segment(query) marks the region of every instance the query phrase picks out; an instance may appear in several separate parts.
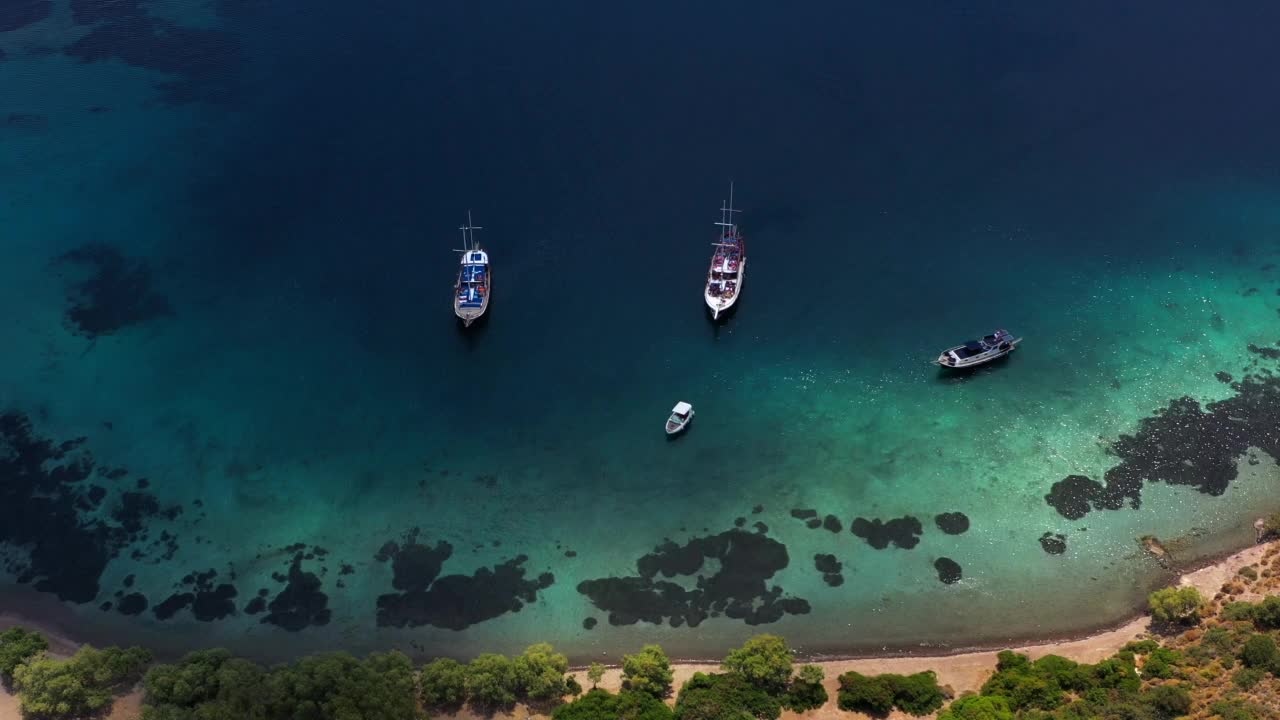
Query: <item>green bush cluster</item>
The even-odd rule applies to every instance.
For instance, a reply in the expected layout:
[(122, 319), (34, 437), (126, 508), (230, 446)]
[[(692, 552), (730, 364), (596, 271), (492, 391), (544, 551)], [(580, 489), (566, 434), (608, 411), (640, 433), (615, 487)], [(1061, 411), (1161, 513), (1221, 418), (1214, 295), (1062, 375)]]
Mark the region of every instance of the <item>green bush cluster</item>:
[(696, 673), (681, 689), (674, 710), (674, 720), (775, 720), (781, 715), (781, 704), (779, 699), (761, 687), (753, 684), (740, 675)]
[(814, 665), (804, 665), (799, 670), (796, 676), (790, 680), (787, 690), (782, 702), (783, 706), (797, 712), (818, 708), (826, 704), (829, 697), (826, 689), (822, 684), (825, 677), (825, 672), (821, 667)]
[(928, 671), (910, 675), (886, 674), (867, 676), (851, 671), (839, 676), (838, 706), (844, 710), (854, 711), (876, 716), (885, 716), (894, 708), (915, 716), (927, 715), (939, 709), (945, 701), (945, 695), (937, 683), (935, 673)]
[(1257, 629), (1268, 630), (1280, 629), (1280, 596), (1269, 596), (1260, 603), (1235, 602), (1227, 604), (1221, 611), (1222, 619), (1236, 622), (1245, 621), (1252, 623)]
[(407, 656), (397, 652), (374, 654), (360, 660), (345, 653), (328, 653), (304, 657), (294, 663), (266, 669), (246, 659), (235, 658), (223, 649), (191, 653), (177, 663), (154, 666), (144, 677), (145, 696), (142, 720), (265, 720), (307, 718), (342, 720), (400, 720), (416, 717), (414, 665)]
[(552, 714), (553, 720), (671, 720), (673, 716), (672, 710), (663, 702), (649, 693), (625, 690), (617, 694), (598, 689), (592, 689), (572, 702), (556, 707)]
[(44, 652), (48, 648), (48, 643), (45, 637), (37, 632), (29, 631), (21, 627), (13, 627), (0, 634), (0, 679), (6, 684), (12, 684), (14, 670), (20, 665), (34, 658)]
[(139, 648), (108, 648), (100, 650), (85, 645), (71, 657), (65, 660), (36, 656), (16, 666), (13, 671), (13, 685), (18, 691), (21, 709), (25, 716), (44, 718), (78, 718), (98, 714), (110, 707), (116, 695), (136, 683), (151, 660), (150, 652)]

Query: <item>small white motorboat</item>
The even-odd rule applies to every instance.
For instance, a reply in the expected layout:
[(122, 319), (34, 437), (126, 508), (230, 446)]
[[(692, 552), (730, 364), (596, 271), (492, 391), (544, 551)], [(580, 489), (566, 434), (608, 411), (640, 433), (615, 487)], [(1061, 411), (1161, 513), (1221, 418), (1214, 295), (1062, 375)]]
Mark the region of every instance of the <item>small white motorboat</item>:
[(1015, 338), (1005, 330), (1001, 329), (979, 340), (972, 340), (960, 345), (943, 351), (934, 363), (943, 367), (953, 369), (966, 369), (978, 366), (1005, 356), (1012, 352), (1023, 339)]
[(673, 435), (685, 430), (688, 425), (691, 421), (694, 415), (694, 411), (691, 404), (681, 401), (674, 406), (671, 414), (666, 422), (665, 428), (667, 435)]

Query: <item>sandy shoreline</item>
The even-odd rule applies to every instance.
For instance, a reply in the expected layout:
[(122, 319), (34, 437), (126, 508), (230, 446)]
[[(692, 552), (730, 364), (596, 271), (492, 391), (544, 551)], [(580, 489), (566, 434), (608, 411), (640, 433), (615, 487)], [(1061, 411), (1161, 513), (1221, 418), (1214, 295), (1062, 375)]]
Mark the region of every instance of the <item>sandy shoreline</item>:
[[(1151, 619), (1144, 615), (1132, 619), (1120, 626), (1078, 638), (1008, 645), (997, 649), (961, 650), (951, 653), (920, 655), (902, 653), (889, 656), (816, 659), (812, 661), (825, 669), (827, 678), (825, 684), (833, 700), (825, 707), (800, 715), (785, 712), (784, 717), (828, 718), (848, 718), (851, 714), (836, 710), (834, 703), (838, 675), (851, 670), (865, 674), (908, 673), (930, 670), (936, 671), (940, 683), (951, 687), (957, 694), (978, 689), (994, 669), (999, 650), (1012, 649), (1035, 658), (1054, 653), (1081, 662), (1096, 662), (1109, 656), (1131, 641), (1146, 636)], [(1259, 562), (1272, 543), (1256, 545), (1182, 574), (1177, 585), (1195, 587), (1210, 599), (1242, 567)], [(69, 654), (80, 645), (59, 632), (15, 615), (0, 612), (0, 630), (17, 624), (40, 630), (49, 637), (51, 649), (57, 655)], [(676, 688), (696, 672), (718, 671), (718, 663), (677, 661), (674, 665)], [(109, 720), (125, 720), (136, 717), (141, 698), (140, 690), (119, 699)], [(17, 699), (0, 688), (0, 720), (18, 720)], [(599, 686), (615, 691), (621, 687), (621, 668), (609, 668)], [(514, 713), (500, 717), (522, 718), (531, 716), (525, 708), (519, 706)], [(580, 668), (577, 672), (579, 683), (590, 686)], [(459, 717), (472, 717), (464, 711)]]

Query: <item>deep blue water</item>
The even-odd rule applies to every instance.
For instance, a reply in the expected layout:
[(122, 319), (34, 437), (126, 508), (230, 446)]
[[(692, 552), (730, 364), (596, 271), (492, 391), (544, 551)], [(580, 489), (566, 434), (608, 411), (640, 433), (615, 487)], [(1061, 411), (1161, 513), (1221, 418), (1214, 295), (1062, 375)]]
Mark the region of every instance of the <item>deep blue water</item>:
[[(458, 654), (550, 637), (580, 655), (655, 638), (688, 654), (712, 654), (757, 628), (715, 617), (697, 629), (615, 624), (576, 587), (583, 580), (632, 573), (635, 559), (662, 541), (722, 533), (759, 503), (771, 534), (791, 550), (787, 573), (773, 578), (814, 607), (775, 626), (818, 651), (965, 643), (1080, 629), (1120, 618), (1162, 573), (1133, 555), (1131, 537), (1144, 531), (1201, 536), (1200, 555), (1236, 544), (1277, 478), (1263, 474), (1223, 498), (1163, 487), (1138, 511), (1090, 517), (1087, 534), (1043, 502), (1051, 485), (1071, 473), (1099, 477), (1111, 463), (1102, 446), (1175, 397), (1218, 400), (1232, 393), (1213, 373), (1243, 371), (1249, 343), (1274, 344), (1279, 96), (1274, 3), (1032, 6), (1003, 3), (644, 3), (291, 3), (56, 0), (48, 17), (24, 25), (0, 12), (0, 180), (10, 360), (0, 363), (0, 410), (24, 413), (53, 442), (84, 436), (98, 463), (146, 476), (160, 504), (183, 503), (183, 520), (147, 519), (150, 534), (174, 528), (180, 549), (130, 561), (130, 551), (155, 539), (115, 541), (98, 594), (60, 618), (80, 633), (135, 634), (178, 647), (215, 638), (264, 655), (312, 647), (400, 647)], [(369, 630), (393, 574), (373, 554), (412, 527), (455, 548), (445, 572), (466, 575), (526, 554), (528, 575), (555, 574), (525, 610), (471, 623), (467, 630)], [(89, 337), (64, 319), (71, 271), (51, 259), (95, 241), (148, 268), (145, 280), (172, 310)], [(333, 620), (289, 635), (247, 613), (245, 602), (287, 567), (293, 542), (326, 547), (332, 559), (322, 578)], [(186, 573), (233, 566), (236, 615), (211, 624), (95, 610), (133, 573), (151, 605), (183, 590)], [(787, 515), (802, 506), (850, 519), (966, 511), (975, 529), (958, 541), (927, 529), (921, 549), (873, 551), (848, 533), (816, 536)], [(733, 180), (751, 255), (741, 309), (723, 326), (709, 323), (699, 297), (718, 210)], [(449, 312), (458, 226), (471, 209), (495, 264), (495, 300), (487, 322), (464, 333)], [(938, 377), (926, 363), (936, 351), (1001, 323), (1030, 338), (1010, 363), (963, 383)], [(655, 432), (671, 404), (682, 398), (699, 408), (694, 431), (674, 444)], [(825, 587), (809, 565), (812, 552), (840, 552), (852, 569), (843, 589)], [(940, 585), (929, 565), (944, 552), (967, 568), (964, 584)], [(1075, 531), (1067, 558), (1048, 557), (1034, 541), (1045, 531)], [(124, 490), (113, 486), (100, 508), (79, 511), (76, 523), (107, 522)], [(883, 620), (833, 639), (824, 626), (875, 612)], [(1046, 619), (1034, 613), (1039, 591), (1080, 610)], [(1079, 582), (1108, 571), (1123, 579), (1102, 591)], [(104, 304), (127, 303), (139, 287), (124, 282)], [(914, 596), (949, 608), (925, 621)], [(1012, 595), (999, 589), (1031, 576), (1044, 581)]]

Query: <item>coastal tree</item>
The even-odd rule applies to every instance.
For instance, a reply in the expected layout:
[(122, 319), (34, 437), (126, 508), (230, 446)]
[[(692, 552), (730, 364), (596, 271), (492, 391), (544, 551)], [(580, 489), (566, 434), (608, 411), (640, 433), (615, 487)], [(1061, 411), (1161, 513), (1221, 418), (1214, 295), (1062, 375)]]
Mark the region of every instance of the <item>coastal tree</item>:
[(603, 678), (606, 670), (604, 665), (598, 662), (591, 663), (587, 672), (587, 677), (592, 684), (593, 690)]
[(419, 696), (423, 706), (430, 709), (451, 712), (455, 711), (465, 703), (466, 697), (467, 670), (465, 666), (453, 659), (441, 658), (432, 661), (423, 666), (419, 678)]
[(48, 641), (42, 634), (19, 627), (14, 627), (0, 633), (0, 679), (6, 684), (12, 683), (14, 670), (21, 664), (30, 660), (45, 651), (48, 647)]
[(555, 651), (549, 643), (539, 643), (528, 647), (523, 654), (511, 661), (516, 680), (517, 693), (520, 698), (538, 701), (544, 701), (562, 697), (569, 693), (565, 677), (568, 667), (567, 657)]
[(156, 665), (146, 672), (143, 682), (145, 693), (141, 720), (163, 720), (186, 717), (197, 708), (210, 718), (252, 717), (253, 710), (268, 705), (264, 680), (265, 670), (246, 659), (232, 657), (227, 650), (214, 649), (187, 654), (178, 663)]
[(781, 706), (778, 699), (762, 688), (749, 682), (742, 675), (696, 673), (681, 689), (676, 702), (674, 714), (675, 720), (737, 720), (742, 719), (775, 720), (781, 715)]
[(722, 669), (731, 674), (735, 674), (773, 694), (779, 694), (785, 691), (792, 674), (792, 660), (790, 651), (783, 639), (777, 635), (761, 634), (748, 639), (743, 646), (730, 652), (722, 663)]
[(623, 684), (626, 689), (649, 693), (655, 697), (662, 698), (670, 694), (673, 675), (668, 658), (660, 646), (654, 644), (644, 646), (639, 653), (623, 656)]
[(818, 665), (804, 665), (798, 671), (796, 677), (792, 678), (783, 699), (784, 706), (797, 712), (801, 712), (823, 706), (828, 701), (828, 693), (822, 684), (826, 672)]
[(517, 693), (520, 688), (514, 664), (509, 658), (498, 654), (486, 653), (478, 656), (467, 665), (466, 684), (467, 696), (471, 702), (485, 709), (496, 709), (510, 707), (517, 701)]
[(98, 713), (109, 707), (115, 694), (136, 682), (151, 659), (150, 652), (140, 648), (108, 648), (101, 650), (85, 645), (69, 659), (63, 660), (41, 657), (19, 665), (14, 671), (14, 685), (18, 692), (22, 711), (26, 716), (52, 718), (77, 718)]
[(1157, 622), (1170, 623), (1191, 624), (1197, 621), (1201, 610), (1205, 604), (1204, 599), (1196, 588), (1189, 586), (1178, 588), (1164, 588), (1151, 593), (1148, 598), (1149, 607), (1153, 617)]
[(946, 696), (937, 683), (935, 672), (925, 671), (905, 676), (891, 675), (891, 684), (894, 690), (894, 706), (912, 716), (925, 716), (933, 713), (944, 705)]

